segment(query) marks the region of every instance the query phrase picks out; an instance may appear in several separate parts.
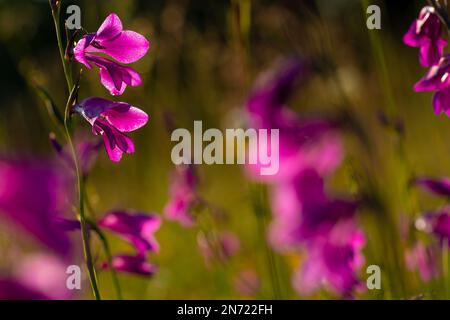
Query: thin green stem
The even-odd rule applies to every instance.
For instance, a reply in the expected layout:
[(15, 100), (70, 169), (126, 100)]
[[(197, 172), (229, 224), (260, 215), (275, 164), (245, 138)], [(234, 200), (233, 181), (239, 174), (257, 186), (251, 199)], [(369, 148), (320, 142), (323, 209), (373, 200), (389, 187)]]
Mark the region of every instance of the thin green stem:
[(64, 115), (64, 125), (66, 136), (71, 152), (76, 171), (79, 203), (79, 216), (84, 255), (85, 257), (90, 281), (94, 296), (98, 300), (102, 299), (99, 293), (97, 277), (90, 248), (88, 231), (86, 227), (86, 219), (84, 207), (84, 182), (83, 175), (81, 174), (79, 162), (70, 131), (69, 124), (71, 108), (77, 92), (77, 88), (73, 86), (73, 81), (70, 70), (70, 65), (65, 59), (64, 47), (63, 46), (60, 25), (60, 3), (55, 10), (50, 0), (50, 5), (52, 13), (61, 61), (62, 63), (69, 93), (69, 97), (66, 104)]
[(78, 191), (79, 201), (79, 216), (83, 246), (84, 255), (85, 257), (90, 281), (94, 296), (97, 300), (101, 300), (95, 268), (93, 263), (92, 254), (90, 248), (88, 231), (86, 225), (86, 220), (84, 204), (84, 179), (80, 169), (79, 162), (74, 144), (71, 136), (68, 122), (70, 115), (70, 110), (73, 99), (76, 92), (75, 86), (72, 90), (67, 102), (64, 123), (67, 140), (70, 148), (76, 171)]
[(55, 11), (52, 7), (52, 15), (55, 28), (60, 57), (61, 59), (69, 93), (70, 93), (73, 87), (73, 81), (71, 75), (71, 71), (69, 63), (66, 61), (65, 56), (65, 52), (62, 40), (62, 37), (60, 25), (60, 10), (61, 6), (59, 5), (57, 9)]
[(93, 230), (98, 236), (101, 242), (104, 249), (111, 272), (112, 281), (116, 291), (117, 297), (120, 300), (124, 299), (123, 298), (122, 293), (119, 281), (117, 274), (115, 270), (112, 266), (112, 256), (108, 241), (106, 237), (100, 228), (93, 222), (89, 220), (88, 222), (90, 226), (91, 226)]

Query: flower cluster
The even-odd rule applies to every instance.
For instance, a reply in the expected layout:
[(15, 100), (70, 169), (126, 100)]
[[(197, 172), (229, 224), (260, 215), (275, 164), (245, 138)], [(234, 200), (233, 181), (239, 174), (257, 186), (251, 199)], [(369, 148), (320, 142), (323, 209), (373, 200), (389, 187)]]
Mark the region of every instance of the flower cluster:
[[(323, 285), (342, 296), (349, 297), (359, 283), (356, 273), (364, 261), (360, 251), (365, 241), (363, 232), (358, 228), (355, 216), (357, 204), (351, 200), (330, 197), (324, 190), (324, 180), (339, 164), (343, 156), (342, 146), (337, 131), (337, 123), (322, 119), (302, 119), (285, 105), (296, 83), (305, 79), (309, 69), (306, 63), (295, 58), (284, 62), (270, 73), (262, 76), (258, 82), (247, 104), (247, 109), (252, 127), (267, 129), (279, 129), (280, 169), (279, 173), (269, 179), (274, 217), (270, 231), (270, 240), (274, 248), (280, 251), (304, 249), (308, 257), (294, 277), (294, 286), (300, 294), (310, 294)], [(254, 175), (256, 171), (250, 166), (249, 171)]]
[[(91, 70), (93, 64), (99, 68), (101, 82), (109, 91), (111, 95), (119, 95), (123, 93), (128, 85), (137, 86), (142, 83), (141, 77), (137, 71), (120, 63), (130, 64), (140, 59), (148, 52), (149, 42), (141, 35), (133, 31), (123, 30), (122, 22), (114, 12), (107, 17), (96, 33), (88, 33), (79, 40), (73, 50), (74, 58)], [(125, 134), (138, 129), (148, 123), (148, 115), (143, 111), (125, 102), (116, 102), (96, 97), (90, 97), (76, 105), (73, 110), (81, 115), (91, 124), (93, 133), (102, 136), (109, 159), (115, 162), (121, 161), (123, 153), (132, 154), (135, 150), (134, 141)], [(101, 56), (108, 55), (116, 61)]]
[(422, 9), (417, 20), (413, 22), (410, 28), (403, 38), (404, 43), (410, 46), (420, 48), (420, 54), (419, 59), (422, 66), (430, 68), (426, 75), (415, 84), (414, 90), (418, 92), (425, 91), (430, 91), (435, 92), (433, 99), (433, 108), (436, 115), (444, 113), (450, 117), (450, 82), (449, 78), (450, 64), (450, 56), (447, 54), (443, 54), (444, 48), (447, 44), (447, 40), (442, 37), (442, 23), (439, 16), (434, 7), (427, 6)]

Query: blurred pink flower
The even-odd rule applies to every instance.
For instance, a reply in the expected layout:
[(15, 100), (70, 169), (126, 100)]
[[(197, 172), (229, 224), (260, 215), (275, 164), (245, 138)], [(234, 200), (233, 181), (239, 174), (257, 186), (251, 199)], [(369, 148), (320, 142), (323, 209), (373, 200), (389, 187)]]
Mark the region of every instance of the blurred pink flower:
[(403, 38), (404, 43), (410, 46), (420, 48), (419, 60), (422, 66), (426, 67), (430, 67), (436, 64), (442, 56), (444, 48), (448, 42), (442, 37), (442, 24), (440, 19), (436, 13), (434, 8), (430, 6), (426, 6), (421, 11), (418, 19), (413, 22), (408, 31)]
[(288, 108), (285, 104), (295, 88), (296, 83), (308, 74), (309, 68), (304, 62), (296, 59), (291, 59), (281, 63), (278, 67), (263, 75), (258, 79), (247, 103), (247, 111), (249, 115), (251, 127), (257, 129), (279, 129), (279, 172), (273, 176), (259, 176), (261, 164), (247, 166), (251, 175), (271, 182), (287, 181), (306, 168), (315, 167), (322, 175), (331, 172), (341, 163), (343, 155), (341, 143), (336, 130), (338, 125), (330, 121), (319, 119), (300, 119), (298, 115)]
[(143, 111), (127, 103), (121, 102), (115, 102), (96, 97), (92, 97), (84, 100), (74, 107), (74, 111), (82, 115), (93, 127), (93, 132), (97, 135), (102, 135), (107, 153), (111, 161), (118, 162), (122, 158), (122, 154), (126, 153), (130, 154), (134, 153), (135, 149), (132, 139), (125, 135), (125, 133), (134, 131), (144, 126), (148, 121), (148, 115)]
[(420, 273), (421, 278), (425, 281), (429, 281), (434, 277), (438, 276), (439, 272), (438, 265), (437, 263), (438, 259), (435, 252), (433, 251), (432, 247), (426, 246), (421, 242), (417, 242), (412, 248), (405, 251), (405, 260), (407, 268), (411, 271), (418, 270)]
[(25, 257), (21, 260), (18, 266), (16, 266), (14, 272), (15, 278), (28, 288), (32, 289), (44, 294), (51, 299), (67, 299), (73, 296), (73, 292), (66, 287), (67, 274), (66, 273), (67, 263), (58, 258), (58, 257), (46, 254), (34, 254)]
[(362, 289), (361, 283), (357, 276), (357, 272), (365, 262), (361, 250), (365, 243), (365, 237), (362, 231), (358, 230), (353, 220), (349, 220), (336, 224), (328, 236), (317, 239), (307, 244), (307, 249), (308, 255), (307, 259), (302, 265), (294, 277), (294, 288), (301, 294), (309, 295), (320, 288), (325, 287), (346, 298), (351, 298), (355, 289)]
[(109, 91), (113, 95), (121, 95), (125, 90), (127, 85), (134, 86), (139, 86), (142, 82), (140, 75), (134, 69), (122, 65), (112, 60), (103, 57), (98, 54), (104, 54), (109, 56), (121, 63), (127, 64), (135, 62), (142, 58), (147, 52), (149, 48), (149, 43), (147, 39), (140, 34), (133, 31), (123, 30), (122, 22), (116, 14), (112, 13), (105, 20), (96, 33), (89, 33), (79, 40), (74, 49), (74, 56), (77, 61), (85, 65), (88, 69), (92, 69), (92, 64), (96, 65), (100, 70), (100, 78), (102, 83)]
[(71, 244), (66, 234), (57, 227), (56, 220), (68, 211), (72, 193), (68, 185), (67, 177), (62, 169), (53, 163), (34, 160), (26, 161), (14, 161), (0, 160), (0, 215), (15, 223), (43, 244), (62, 256), (68, 256), (71, 251)]
[(274, 186), (273, 191), (272, 203), (274, 216), (274, 221), (271, 226), (270, 233), (271, 242), (276, 250), (282, 251), (300, 246), (304, 241), (313, 240), (318, 237), (326, 237), (338, 222), (350, 219), (354, 216), (358, 205), (353, 201), (344, 199), (332, 198), (326, 195), (324, 188), (324, 181), (315, 170), (310, 169), (304, 171), (300, 174), (291, 182)]
[(177, 166), (171, 175), (170, 179), (169, 194), (170, 198), (164, 209), (165, 217), (169, 220), (178, 221), (183, 227), (191, 227), (195, 224), (195, 220), (191, 212), (192, 208), (198, 200), (196, 189), (198, 185), (198, 181), (193, 166)]
[(103, 218), (98, 221), (98, 226), (102, 228), (118, 234), (119, 236), (133, 244), (140, 255), (144, 255), (148, 252), (156, 252), (159, 250), (159, 246), (154, 235), (155, 232), (160, 228), (161, 222), (160, 218), (154, 214), (132, 213), (128, 211), (110, 211)]

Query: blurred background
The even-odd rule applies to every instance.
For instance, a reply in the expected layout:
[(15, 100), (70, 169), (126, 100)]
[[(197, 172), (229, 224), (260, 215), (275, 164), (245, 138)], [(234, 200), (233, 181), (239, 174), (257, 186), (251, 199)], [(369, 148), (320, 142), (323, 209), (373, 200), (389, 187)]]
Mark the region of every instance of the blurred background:
[[(413, 93), (412, 86), (425, 72), (417, 62), (417, 50), (404, 46), (401, 38), (426, 1), (396, 0), (370, 1), (382, 8), (382, 30), (369, 31), (366, 26), (366, 11), (369, 1), (362, 0), (126, 0), (95, 0), (75, 1), (63, 0), (63, 7), (76, 3), (81, 8), (83, 29), (93, 32), (110, 12), (120, 15), (125, 28), (145, 35), (151, 42), (149, 53), (133, 66), (143, 77), (143, 86), (128, 89), (120, 99), (139, 107), (149, 114), (150, 122), (134, 136), (137, 152), (116, 164), (109, 161), (103, 149), (88, 181), (87, 188), (96, 218), (113, 208), (128, 208), (161, 214), (169, 196), (169, 175), (173, 168), (170, 153), (173, 146), (167, 126), (168, 118), (174, 126), (193, 130), (193, 120), (203, 120), (203, 127), (224, 129), (244, 127), (243, 107), (257, 76), (282, 58), (297, 55), (322, 62), (322, 68), (290, 99), (290, 105), (301, 113), (334, 116), (349, 114), (369, 136), (370, 145), (362, 145), (350, 132), (345, 136), (346, 159), (332, 180), (333, 189), (346, 194), (356, 193), (352, 174), (368, 177), (380, 194), (391, 225), (379, 225), (384, 213), (368, 212), (361, 217), (368, 240), (365, 250), (366, 264), (387, 265), (386, 260), (398, 258), (394, 249), (391, 257), (379, 248), (402, 246), (398, 239), (401, 235), (383, 236), (390, 228), (400, 230), (401, 220), (411, 221), (421, 211), (443, 203), (407, 187), (415, 174), (450, 175), (450, 123), (446, 117), (436, 117), (432, 111), (430, 93)], [(240, 239), (239, 251), (225, 263), (206, 265), (198, 246), (199, 227), (185, 228), (174, 222), (164, 221), (156, 236), (161, 247), (160, 252), (149, 257), (159, 267), (151, 278), (119, 274), (125, 298), (134, 299), (190, 299), (273, 298), (265, 254), (265, 241), (252, 208), (251, 193), (252, 185), (241, 166), (207, 166), (198, 167), (200, 195), (227, 215), (214, 227), (232, 232)], [(0, 153), (5, 157), (22, 157), (27, 156), (56, 157), (47, 137), (56, 130), (33, 86), (39, 85), (49, 91), (61, 111), (66, 98), (65, 81), (60, 62), (48, 2), (43, 0), (0, 0)], [(414, 296), (421, 293), (421, 286), (412, 272), (404, 289), (393, 279), (383, 275), (383, 290), (365, 292), (362, 297), (370, 299)], [(18, 242), (23, 251), (39, 246), (23, 235), (13, 232), (10, 226), (2, 224), (0, 268), (7, 271)], [(291, 272), (302, 260), (296, 256), (274, 254), (284, 298), (299, 299), (291, 287)], [(94, 96), (107, 97), (108, 93), (98, 81), (98, 73), (93, 71), (82, 74), (80, 97)], [(114, 298), (115, 294), (107, 271), (99, 271), (100, 288), (106, 298)], [(257, 288), (249, 292), (239, 288), (239, 274), (252, 273), (249, 286)], [(129, 244), (111, 237), (112, 251), (131, 252)], [(327, 292), (319, 292), (312, 298), (332, 298)], [(94, 242), (94, 255), (101, 255), (101, 248)], [(86, 283), (80, 297), (89, 297)], [(88, 135), (90, 128), (80, 120)]]

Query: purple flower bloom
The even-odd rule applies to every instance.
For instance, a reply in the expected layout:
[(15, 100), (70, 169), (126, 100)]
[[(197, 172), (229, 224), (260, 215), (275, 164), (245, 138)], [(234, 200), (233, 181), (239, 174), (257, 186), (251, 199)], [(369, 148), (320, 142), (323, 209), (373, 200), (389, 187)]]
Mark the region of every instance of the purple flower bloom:
[(292, 247), (298, 246), (305, 241), (321, 237), (326, 237), (338, 222), (345, 220), (352, 219), (356, 211), (357, 205), (354, 201), (336, 198), (336, 199), (329, 198), (325, 193), (323, 180), (315, 170), (310, 169), (303, 172), (291, 182), (275, 186), (272, 200), (275, 219), (271, 226), (270, 232), (271, 242), (277, 250), (283, 251)]
[(65, 176), (62, 170), (58, 170), (58, 166), (49, 163), (25, 161), (19, 162), (0, 160), (0, 215), (14, 222), (25, 230), (35, 238), (58, 254), (65, 256), (70, 253), (71, 246), (68, 238), (65, 233), (56, 226), (56, 219), (64, 212), (68, 209), (67, 205), (70, 199), (71, 192), (69, 190)]
[(106, 214), (98, 223), (99, 227), (109, 230), (117, 234), (134, 245), (140, 255), (144, 255), (150, 251), (155, 252), (159, 250), (159, 246), (153, 234), (159, 229), (161, 222), (159, 216), (152, 214), (145, 214), (139, 213), (135, 214), (125, 211), (113, 211)]
[(103, 85), (109, 90), (112, 95), (121, 95), (125, 90), (128, 85), (133, 86), (139, 86), (142, 82), (140, 75), (134, 69), (122, 65), (112, 60), (103, 57), (98, 54), (106, 54), (121, 63), (127, 64), (135, 62), (142, 58), (147, 52), (149, 48), (149, 43), (144, 36), (132, 31), (124, 30), (121, 22), (118, 16), (113, 13), (107, 17), (96, 33), (89, 33), (79, 40), (74, 49), (74, 56), (77, 61), (83, 64), (90, 70), (93, 64), (100, 69), (100, 78)]
[[(141, 255), (134, 256), (126, 255), (117, 255), (112, 258), (112, 268), (119, 272), (123, 272), (141, 275), (144, 276), (149, 276), (153, 275), (156, 271), (156, 266), (153, 265), (146, 261), (145, 257)], [(103, 268), (107, 268), (109, 267), (107, 263), (103, 264)]]
[(447, 42), (442, 36), (442, 24), (434, 8), (430, 6), (426, 6), (421, 11), (418, 19), (413, 22), (403, 39), (404, 43), (410, 46), (420, 48), (419, 60), (422, 66), (426, 67), (430, 67), (437, 63), (443, 54), (443, 50)]
[(130, 154), (134, 153), (135, 149), (132, 139), (125, 135), (125, 133), (134, 131), (145, 125), (148, 121), (148, 115), (143, 111), (129, 104), (122, 102), (115, 102), (96, 97), (92, 97), (84, 100), (75, 106), (74, 110), (82, 115), (93, 127), (93, 132), (97, 135), (102, 135), (107, 153), (111, 161), (118, 162), (122, 158), (122, 154), (126, 153)]
[(165, 216), (168, 220), (178, 221), (183, 227), (190, 227), (194, 225), (195, 221), (191, 213), (191, 209), (198, 199), (196, 191), (198, 183), (193, 166), (178, 166), (171, 175), (170, 188), (170, 199), (164, 208)]
[(421, 178), (415, 179), (415, 184), (427, 191), (442, 196), (450, 197), (450, 179), (448, 178), (440, 178), (438, 179), (423, 177)]
[[(343, 155), (341, 143), (336, 131), (336, 124), (326, 120), (303, 120), (285, 105), (287, 99), (292, 92), (298, 80), (307, 73), (308, 67), (302, 62), (294, 59), (286, 61), (273, 71), (260, 77), (247, 103), (247, 111), (249, 115), (251, 128), (260, 129), (279, 129), (279, 171), (276, 175), (264, 177), (270, 181), (285, 181), (290, 179), (306, 168), (313, 167), (325, 174), (334, 170), (340, 163)], [(250, 172), (254, 177), (259, 175), (261, 164), (247, 166)]]
[(355, 228), (354, 221), (346, 221), (335, 226), (328, 237), (309, 243), (307, 247), (308, 253), (308, 257), (294, 277), (294, 288), (301, 294), (309, 295), (321, 287), (324, 286), (342, 296), (350, 299), (354, 290), (361, 288), (361, 284), (357, 276), (356, 272), (364, 263), (364, 258), (361, 253), (361, 249), (366, 241), (363, 233)]

